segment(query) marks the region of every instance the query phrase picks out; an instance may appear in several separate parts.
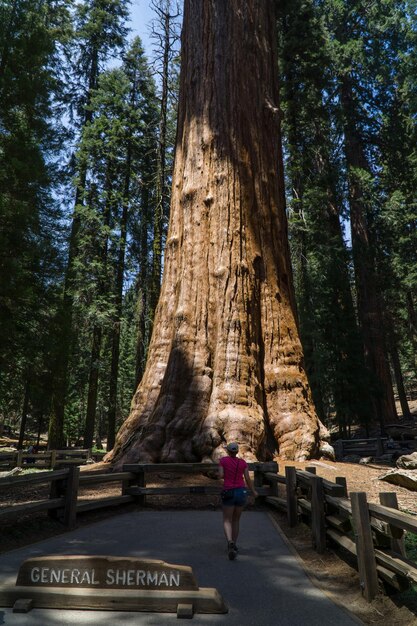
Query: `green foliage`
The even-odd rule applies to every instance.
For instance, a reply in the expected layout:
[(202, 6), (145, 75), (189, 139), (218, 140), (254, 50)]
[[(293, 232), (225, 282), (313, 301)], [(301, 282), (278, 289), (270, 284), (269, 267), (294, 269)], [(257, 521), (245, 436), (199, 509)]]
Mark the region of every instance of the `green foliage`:
[(0, 48), (0, 325), (0, 413), (13, 422), (21, 409), (23, 388), (29, 383), (33, 406), (31, 420), (37, 420), (47, 409), (51, 373), (49, 360), (53, 338), (49, 328), (57, 300), (61, 267), (58, 248), (60, 213), (52, 196), (55, 152), (54, 132), (52, 127), (53, 100), (58, 88), (57, 72), (53, 64), (58, 44), (56, 37), (65, 15), (65, 3), (44, 2), (36, 3), (22, 0), (2, 4), (2, 22), (6, 27), (1, 31)]
[[(415, 323), (416, 288), (415, 141), (415, 72), (415, 15), (409, 3), (385, 1), (376, 3), (346, 2), (338, 0), (299, 0), (280, 4), (279, 36), (284, 145), (289, 213), (290, 239), (301, 333), (309, 376), (317, 409), (322, 420), (334, 415), (341, 431), (354, 422), (367, 426), (370, 415), (371, 397), (379, 394), (374, 371), (365, 369), (358, 299), (355, 281), (361, 255), (374, 270), (372, 280), (384, 315), (385, 351), (398, 350), (407, 384), (415, 385), (416, 328)], [(364, 239), (355, 238), (353, 257), (340, 232), (348, 227), (352, 189), (360, 204), (363, 217)], [(348, 150), (356, 151), (357, 163), (347, 167)], [(356, 144), (346, 145), (346, 136), (355, 138)]]
[(301, 1), (284, 6), (280, 21), (280, 31), (282, 86), (282, 106), (284, 110), (284, 131), (289, 203), (290, 244), (295, 275), (295, 283), (300, 322), (300, 329), (313, 396), (320, 418), (329, 424), (334, 415), (341, 430), (353, 423), (366, 421), (367, 396), (359, 333), (356, 321), (351, 290), (350, 259), (343, 237), (341, 219), (343, 212), (343, 188), (339, 173), (341, 165), (337, 154), (339, 138), (334, 129), (334, 104), (330, 96), (333, 88), (332, 63), (332, 51), (318, 13), (312, 2)]

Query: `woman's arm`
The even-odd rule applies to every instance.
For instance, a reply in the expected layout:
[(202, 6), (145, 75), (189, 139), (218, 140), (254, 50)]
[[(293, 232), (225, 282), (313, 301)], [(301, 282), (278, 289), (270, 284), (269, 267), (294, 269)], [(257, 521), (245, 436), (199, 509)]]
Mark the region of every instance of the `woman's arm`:
[(250, 490), (255, 497), (258, 497), (258, 492), (254, 489), (249, 473), (247, 466), (244, 471), (244, 477), (247, 485)]

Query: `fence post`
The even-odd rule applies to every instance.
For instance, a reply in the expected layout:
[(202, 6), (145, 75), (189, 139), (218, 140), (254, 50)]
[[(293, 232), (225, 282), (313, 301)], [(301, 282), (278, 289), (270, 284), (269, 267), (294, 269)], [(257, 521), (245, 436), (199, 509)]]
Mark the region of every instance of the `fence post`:
[[(66, 482), (68, 477), (67, 473), (64, 478), (59, 478), (61, 479), (51, 481), (49, 499), (54, 499), (66, 496), (65, 495), (66, 487)], [(51, 509), (47, 512), (49, 517), (56, 519), (62, 517), (62, 510), (64, 510), (60, 508), (58, 509)]]
[(326, 548), (326, 534), (325, 515), (324, 498), (323, 479), (314, 475), (311, 481), (311, 517), (312, 539), (313, 548), (319, 553), (323, 553)]
[(384, 453), (384, 446), (381, 437), (379, 437), (377, 438), (376, 447), (376, 456), (379, 457), (383, 455)]
[[(264, 482), (264, 478), (263, 473), (259, 466), (255, 464), (254, 473), (254, 482), (253, 480), (254, 489), (258, 491), (263, 487)], [(266, 497), (262, 496), (258, 496), (258, 498), (256, 499), (258, 503), (264, 501)]]
[(312, 474), (316, 475), (317, 468), (314, 466), (307, 466), (306, 468), (305, 466), (305, 471), (306, 471)]
[(352, 515), (357, 553), (358, 567), (362, 592), (367, 601), (371, 601), (378, 593), (378, 581), (375, 556), (366, 493), (364, 492), (355, 492), (351, 494)]
[[(279, 497), (279, 490), (278, 483), (274, 481), (275, 482), (269, 482), (271, 496), (275, 497)], [(279, 471), (279, 467), (277, 464), (277, 469), (276, 473), (278, 476)]]
[(340, 440), (337, 440), (332, 444), (335, 451), (335, 458), (339, 460), (343, 458), (344, 454), (343, 440), (339, 439)]
[(19, 450), (17, 453), (16, 458), (16, 467), (17, 467), (21, 468), (23, 464), (23, 450)]
[(56, 464), (56, 460), (57, 452), (56, 450), (52, 450), (51, 453), (50, 464), (50, 468), (53, 470), (55, 468)]
[(287, 466), (285, 467), (286, 483), (287, 513), (287, 517), (290, 528), (296, 526), (298, 521), (298, 509), (297, 494), (296, 490), (297, 488), (297, 484), (296, 467)]
[(79, 476), (80, 470), (79, 466), (70, 466), (68, 476), (66, 482), (66, 487), (64, 497), (65, 497), (65, 501), (63, 517), (63, 521), (64, 525), (71, 529), (75, 527), (76, 521), (76, 511), (78, 494), (79, 480)]
[[(146, 481), (145, 472), (143, 468), (139, 466), (134, 469), (128, 470), (136, 475), (131, 479), (123, 480), (122, 485), (122, 495), (132, 495), (130, 492), (130, 488), (138, 487), (141, 488), (146, 488)], [(146, 496), (143, 494), (140, 495), (134, 494), (135, 500), (140, 506), (144, 506), (146, 503)], [(121, 471), (128, 471), (124, 465)]]
[(343, 487), (344, 490), (343, 497), (348, 497), (347, 484), (347, 482), (346, 477), (336, 477), (335, 480), (336, 484), (337, 484)]
[[(391, 535), (390, 540), (390, 546), (392, 551), (396, 552), (401, 555), (406, 556), (404, 541), (404, 530), (397, 527), (388, 523), (388, 527)], [(384, 492), (379, 494), (380, 503), (384, 506), (398, 510), (398, 505), (397, 494), (394, 492)]]

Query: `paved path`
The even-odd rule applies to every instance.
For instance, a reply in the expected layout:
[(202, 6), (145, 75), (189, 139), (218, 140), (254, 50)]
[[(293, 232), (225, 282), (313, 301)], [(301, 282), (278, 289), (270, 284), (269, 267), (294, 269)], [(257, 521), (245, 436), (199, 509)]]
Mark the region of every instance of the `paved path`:
[[(349, 615), (313, 585), (279, 533), (272, 519), (267, 513), (247, 511), (243, 514), (239, 539), (240, 551), (238, 559), (232, 562), (227, 559), (221, 525), (220, 511), (144, 511), (126, 513), (24, 548), (0, 555), (0, 584), (14, 584), (20, 563), (31, 556), (59, 554), (80, 554), (126, 556), (159, 559), (176, 564), (183, 564), (192, 566), (199, 587), (216, 587), (222, 595), (230, 611), (224, 615), (195, 615), (192, 623), (198, 625), (243, 626), (353, 626), (362, 623), (356, 618)], [(175, 614), (80, 611), (35, 609), (27, 614), (13, 614), (11, 609), (0, 608), (0, 625), (27, 626), (68, 626), (83, 625), (118, 626), (145, 625), (166, 626), (180, 623)]]

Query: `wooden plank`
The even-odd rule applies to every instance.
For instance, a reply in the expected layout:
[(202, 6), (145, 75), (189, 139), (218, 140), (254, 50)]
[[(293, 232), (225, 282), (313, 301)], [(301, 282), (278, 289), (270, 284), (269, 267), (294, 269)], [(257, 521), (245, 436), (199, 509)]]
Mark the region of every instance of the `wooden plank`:
[[(137, 472), (143, 471), (147, 473), (169, 472), (188, 473), (205, 473), (211, 471), (217, 471), (218, 467), (218, 463), (162, 463), (158, 464), (125, 464), (122, 471)], [(251, 462), (247, 464), (250, 471), (257, 469), (263, 472), (269, 472), (276, 473), (278, 470), (278, 464), (275, 462), (267, 462), (263, 463), (259, 462)]]
[(334, 529), (327, 529), (325, 534), (333, 540), (333, 541), (353, 555), (357, 557), (357, 550), (354, 540), (353, 542), (350, 538)]
[(397, 574), (403, 576), (409, 580), (410, 582), (417, 583), (417, 565), (412, 561), (404, 557), (387, 550), (375, 549), (375, 556), (376, 562)]
[(126, 493), (132, 495), (140, 496), (153, 495), (182, 495), (195, 493), (204, 494), (216, 494), (220, 495), (221, 490), (221, 486), (205, 486), (187, 486), (175, 487), (171, 486), (163, 487), (144, 487), (134, 486), (127, 488)]
[(411, 584), (406, 577), (399, 575), (384, 567), (380, 565), (377, 565), (377, 571), (378, 575), (383, 581), (387, 583), (398, 591), (402, 592), (410, 588)]
[(311, 502), (304, 498), (298, 498), (298, 505), (302, 510), (306, 511), (311, 514)]
[(0, 487), (13, 486), (23, 484), (35, 484), (52, 482), (66, 477), (68, 473), (68, 469), (62, 469), (54, 472), (48, 471), (31, 474), (28, 474), (24, 476), (19, 476), (4, 478), (0, 478)]
[(319, 553), (325, 553), (326, 545), (325, 508), (323, 479), (314, 475), (311, 485), (311, 520), (312, 542), (313, 548)]
[(330, 524), (342, 532), (347, 532), (351, 530), (352, 526), (350, 521), (348, 518), (335, 515), (327, 515), (326, 518), (327, 523)]
[(285, 466), (286, 484), (287, 512), (288, 522), (290, 527), (294, 527), (298, 522), (297, 488), (297, 475), (295, 467)]
[(2, 452), (0, 450), (0, 461), (8, 461), (13, 460), (16, 456), (16, 452), (6, 452), (8, 453)]
[(286, 480), (285, 476), (279, 474), (275, 474), (270, 472), (265, 472), (265, 477), (269, 482), (273, 483), (286, 484)]
[(352, 514), (357, 552), (359, 574), (364, 597), (369, 601), (375, 598), (378, 593), (378, 581), (376, 569), (376, 563), (371, 530), (369, 511), (365, 492), (354, 492), (351, 494)]
[(266, 496), (265, 501), (268, 504), (278, 509), (285, 511), (287, 510), (287, 502), (286, 498), (277, 497), (275, 496)]
[(385, 442), (388, 438), (387, 437), (383, 438), (381, 438), (375, 437), (377, 438), (350, 439), (346, 440), (342, 440), (344, 446), (348, 446), (350, 445), (355, 446), (359, 444), (364, 444), (372, 442), (375, 443), (380, 439)]
[(81, 465), (85, 465), (86, 458), (66, 458), (68, 459), (63, 458), (64, 459), (56, 459), (55, 463), (55, 467), (60, 466)]
[(64, 498), (63, 497), (35, 502), (17, 504), (6, 507), (0, 507), (0, 517), (2, 517), (11, 514), (23, 514), (36, 512), (46, 510), (56, 509), (62, 507), (64, 503)]
[[(127, 487), (125, 493), (132, 495), (139, 496), (164, 495), (185, 495), (189, 494), (220, 495), (221, 489), (222, 489), (220, 485), (205, 485), (183, 486), (177, 487), (173, 486), (157, 487), (140, 487), (134, 484), (133, 486)], [(261, 487), (258, 492), (262, 496), (270, 496), (271, 492), (269, 487)]]
[(325, 494), (325, 501), (329, 504), (336, 508), (349, 514), (353, 513), (352, 512), (352, 507), (350, 502), (347, 498), (341, 497), (335, 497)]
[(87, 474), (81, 471), (79, 479), (80, 485), (84, 486), (94, 484), (104, 484), (104, 483), (136, 479), (136, 474), (129, 472), (101, 473)]
[(104, 498), (98, 500), (78, 501), (77, 504), (77, 513), (84, 512), (91, 510), (113, 506), (117, 506), (123, 504), (136, 501), (134, 497), (130, 495), (121, 495), (119, 496), (112, 496)]
[(57, 459), (62, 457), (65, 456), (73, 457), (73, 456), (77, 457), (88, 458), (90, 450), (86, 449), (68, 449), (66, 450), (56, 450)]
[[(177, 613), (178, 604), (193, 604), (194, 613), (213, 614), (227, 613), (227, 608), (222, 597), (216, 589), (202, 587), (197, 590), (182, 590), (178, 591), (164, 590), (112, 589), (84, 588), (61, 588), (57, 587), (41, 588), (31, 587), (30, 596), (33, 601), (34, 608), (75, 609), (94, 610), (159, 612), (166, 613)], [(27, 594), (27, 587), (19, 586), (3, 587), (0, 591), (0, 606), (13, 606), (14, 602)], [(136, 618), (138, 623), (143, 620)]]
[(394, 526), (395, 527), (417, 534), (417, 517), (380, 505), (373, 503), (368, 504), (371, 515)]
[[(343, 489), (341, 485), (332, 482), (322, 478), (324, 492), (336, 497), (339, 496), (343, 496)], [(314, 479), (314, 475), (310, 472), (303, 470), (296, 470), (297, 474), (297, 479), (303, 484), (309, 486), (311, 485), (311, 481)]]

